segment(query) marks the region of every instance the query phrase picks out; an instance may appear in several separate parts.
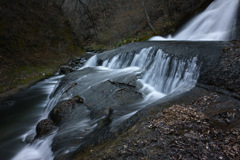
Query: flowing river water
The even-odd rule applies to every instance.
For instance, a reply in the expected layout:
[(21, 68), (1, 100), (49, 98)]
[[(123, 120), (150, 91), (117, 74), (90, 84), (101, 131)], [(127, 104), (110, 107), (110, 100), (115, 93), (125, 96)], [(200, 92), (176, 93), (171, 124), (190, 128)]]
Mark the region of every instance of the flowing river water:
[[(170, 56), (161, 49), (157, 49), (153, 47), (144, 48), (137, 52), (128, 52), (119, 53), (114, 56), (107, 58), (100, 64), (98, 63), (99, 57), (96, 55), (89, 59), (79, 72), (83, 72), (91, 67), (93, 72), (87, 73), (83, 76), (76, 79), (79, 84), (84, 84), (79, 92), (82, 95), (86, 94), (96, 86), (109, 79), (114, 80), (120, 77), (128, 78), (133, 75), (137, 77), (138, 88), (144, 97), (142, 101), (126, 105), (122, 108), (116, 108), (114, 120), (111, 126), (115, 126), (126, 119), (131, 116), (143, 107), (161, 98), (173, 93), (177, 93), (186, 91), (192, 88), (195, 84), (198, 77), (200, 66), (197, 65), (197, 57), (193, 57), (188, 59), (183, 60), (176, 57)], [(37, 122), (48, 117), (49, 112), (58, 102), (69, 97), (62, 95), (67, 86), (56, 89), (61, 81), (62, 76), (54, 76), (39, 82), (10, 99), (1, 104), (4, 109), (1, 113), (1, 120), (0, 151), (1, 159), (26, 160), (50, 160), (54, 158), (53, 154), (51, 150), (51, 146), (54, 136), (58, 133), (53, 133), (45, 138), (32, 141), (36, 133), (35, 129)], [(172, 37), (164, 38), (159, 36), (150, 38), (154, 41), (165, 40), (192, 40), (196, 41), (201, 40), (229, 40), (232, 33), (232, 29), (234, 25), (239, 1), (237, 0), (216, 0), (202, 13), (185, 25), (182, 30)], [(70, 127), (69, 131), (79, 130), (83, 130), (87, 128), (91, 131), (95, 126), (93, 120), (88, 117)], [(68, 152), (76, 146), (66, 147), (63, 152)], [(129, 106), (133, 107), (130, 110)]]

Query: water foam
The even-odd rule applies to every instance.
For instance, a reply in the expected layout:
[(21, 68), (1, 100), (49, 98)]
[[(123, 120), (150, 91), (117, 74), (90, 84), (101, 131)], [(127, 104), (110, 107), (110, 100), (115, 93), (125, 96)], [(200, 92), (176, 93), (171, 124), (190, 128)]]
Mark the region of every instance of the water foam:
[(189, 22), (174, 36), (169, 35), (168, 37), (155, 36), (149, 39), (149, 41), (163, 41), (180, 40), (201, 41), (223, 41), (230, 40), (231, 38), (232, 31), (234, 27), (235, 23), (235, 17), (236, 17), (239, 4), (239, 0), (215, 0), (205, 11), (195, 17)]

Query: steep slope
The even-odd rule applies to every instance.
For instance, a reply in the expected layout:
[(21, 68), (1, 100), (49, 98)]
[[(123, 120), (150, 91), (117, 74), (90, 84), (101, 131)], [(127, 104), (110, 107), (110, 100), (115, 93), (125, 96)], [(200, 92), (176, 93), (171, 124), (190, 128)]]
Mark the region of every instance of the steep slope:
[(75, 1), (67, 0), (56, 0), (58, 4), (63, 10), (64, 14), (68, 17), (74, 30), (81, 40), (86, 45), (86, 49), (93, 47), (94, 50), (103, 47), (108, 47), (117, 46), (131, 42), (145, 40), (154, 35), (166, 35), (172, 33), (186, 21), (207, 7), (213, 0), (170, 0), (166, 1), (152, 0), (133, 0), (129, 1), (125, 0), (79, 0)]
[(34, 0), (30, 1), (26, 0), (15, 1), (11, 0), (2, 0), (0, 3), (0, 66), (0, 93), (30, 81), (38, 79), (47, 74), (51, 74), (56, 70), (56, 66), (67, 61), (71, 57), (79, 52), (79, 44), (71, 28), (67, 19), (63, 15), (60, 8), (57, 6), (50, 0), (40, 0), (42, 1)]

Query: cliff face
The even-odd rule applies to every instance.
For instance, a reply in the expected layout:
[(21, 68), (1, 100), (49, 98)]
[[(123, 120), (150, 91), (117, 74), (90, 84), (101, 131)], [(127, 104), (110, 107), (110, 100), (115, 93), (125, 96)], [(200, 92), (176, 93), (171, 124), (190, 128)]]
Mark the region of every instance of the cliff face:
[(124, 0), (80, 0), (76, 1), (66, 0), (56, 0), (58, 4), (62, 9), (65, 15), (68, 17), (75, 32), (81, 41), (85, 46), (89, 45), (93, 47), (103, 46), (112, 47), (113, 45), (117, 46), (134, 41), (145, 40), (151, 36), (156, 35), (166, 35), (172, 33), (186, 21), (207, 7), (213, 0), (170, 0), (166, 1), (152, 0), (134, 0), (130, 1)]
[(17, 1), (9, 0), (2, 0), (0, 3), (0, 66), (0, 93), (32, 80), (40, 79), (44, 75), (53, 73), (56, 68), (56, 66), (67, 61), (72, 56), (77, 53), (79, 44), (69, 23), (62, 13), (61, 9), (51, 0), (40, 0), (42, 1), (34, 0), (21, 0)]
[(240, 40), (240, 2), (239, 4), (238, 11), (236, 21), (235, 19), (236, 23), (236, 28), (234, 34), (233, 32), (234, 35), (232, 36), (236, 38), (234, 39)]

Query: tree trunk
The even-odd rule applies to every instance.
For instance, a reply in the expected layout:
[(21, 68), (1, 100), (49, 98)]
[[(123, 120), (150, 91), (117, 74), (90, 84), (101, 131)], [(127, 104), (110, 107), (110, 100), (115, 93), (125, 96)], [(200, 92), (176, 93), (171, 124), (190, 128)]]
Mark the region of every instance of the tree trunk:
[(145, 6), (144, 0), (142, 0), (142, 6), (143, 6), (146, 17), (147, 21), (148, 24), (152, 31), (153, 29), (154, 31), (154, 28), (151, 23), (150, 19)]

